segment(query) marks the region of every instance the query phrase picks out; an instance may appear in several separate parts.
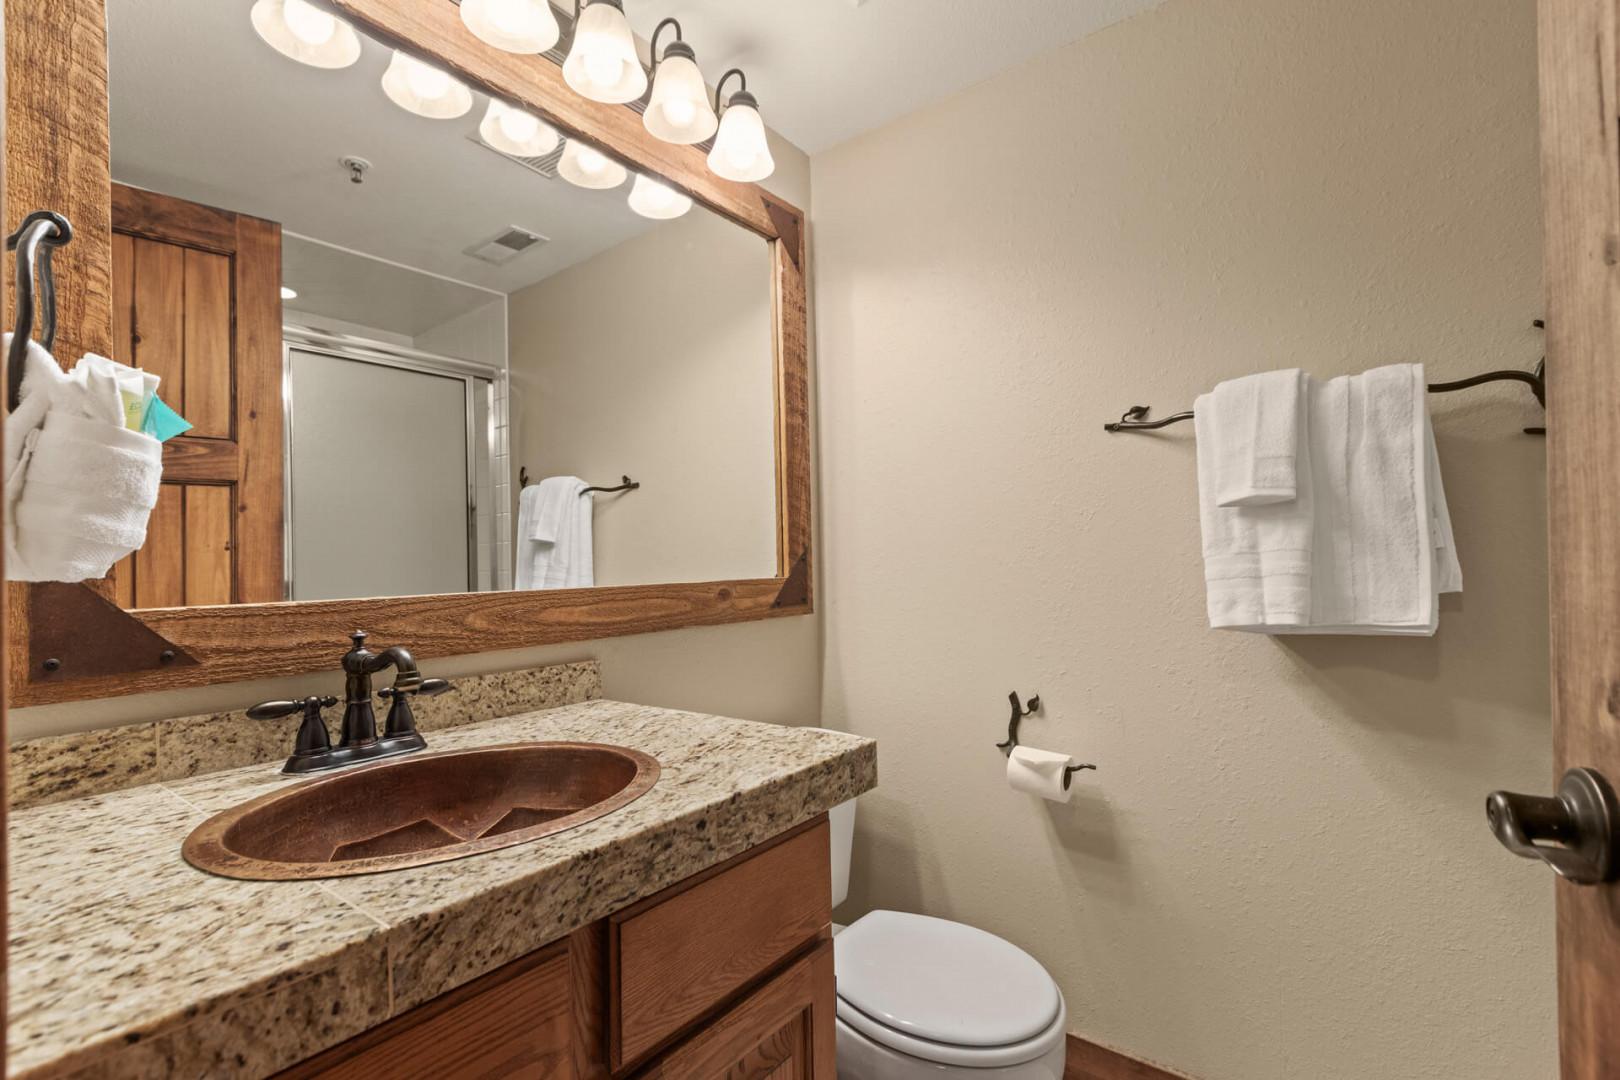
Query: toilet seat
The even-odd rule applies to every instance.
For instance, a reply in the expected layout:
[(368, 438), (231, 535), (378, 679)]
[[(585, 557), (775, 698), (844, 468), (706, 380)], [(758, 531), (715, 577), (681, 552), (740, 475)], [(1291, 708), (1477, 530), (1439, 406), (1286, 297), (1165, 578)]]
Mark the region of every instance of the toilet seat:
[(835, 936), (835, 965), (838, 981), (837, 1016), (842, 1023), (874, 1043), (925, 1061), (968, 1068), (996, 1068), (1033, 1061), (1064, 1041), (1066, 1012), (1060, 991), (1042, 966), (1019, 947), (977, 928), (928, 916), (875, 910)]

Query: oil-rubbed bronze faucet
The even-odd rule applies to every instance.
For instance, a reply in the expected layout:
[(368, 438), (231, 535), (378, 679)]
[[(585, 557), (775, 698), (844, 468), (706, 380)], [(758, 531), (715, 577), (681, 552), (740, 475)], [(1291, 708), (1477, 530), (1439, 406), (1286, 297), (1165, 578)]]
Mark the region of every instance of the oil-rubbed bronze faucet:
[[(419, 695), (434, 696), (455, 688), (445, 679), (423, 679), (410, 652), (398, 645), (374, 654), (363, 646), (368, 634), (357, 630), (350, 635), (354, 647), (341, 659), (346, 678), (345, 708), (339, 745), (333, 748), (320, 709), (336, 704), (336, 697), (309, 697), (301, 701), (275, 701), (262, 703), (247, 710), (251, 719), (272, 719), (304, 711), (295, 751), (282, 770), (290, 774), (325, 770), (372, 759), (424, 749), (427, 743), (417, 730), (409, 698)], [(392, 701), (383, 735), (378, 737), (372, 701), (372, 675), (391, 667), (396, 671), (394, 685), (380, 693)]]

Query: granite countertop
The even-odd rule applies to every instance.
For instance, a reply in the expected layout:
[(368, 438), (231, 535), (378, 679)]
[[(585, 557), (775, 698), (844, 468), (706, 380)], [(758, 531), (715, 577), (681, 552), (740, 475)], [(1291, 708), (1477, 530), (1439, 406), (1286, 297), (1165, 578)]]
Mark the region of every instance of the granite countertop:
[(861, 738), (607, 701), (592, 701), (430, 733), (430, 751), (539, 739), (594, 741), (636, 748), (657, 757), (662, 773), (653, 790), (616, 812), (550, 838), (445, 863), (366, 876), (295, 882), (248, 882), (210, 876), (182, 861), (179, 845), (206, 817), (291, 781), (274, 765), (259, 765), (56, 803), (13, 814), (11, 828), (8, 1077), (265, 1077), (780, 833), (876, 785), (876, 743)]

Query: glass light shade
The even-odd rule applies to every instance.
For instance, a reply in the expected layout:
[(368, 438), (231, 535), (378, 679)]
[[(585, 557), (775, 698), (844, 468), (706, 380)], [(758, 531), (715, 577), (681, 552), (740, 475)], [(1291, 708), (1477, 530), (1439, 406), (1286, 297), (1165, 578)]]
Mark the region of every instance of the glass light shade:
[(566, 145), (558, 165), (558, 172), (565, 180), (579, 187), (596, 190), (604, 190), (618, 187), (626, 180), (628, 173), (624, 167), (593, 148), (571, 139)]
[(756, 182), (769, 177), (774, 171), (774, 160), (770, 152), (762, 119), (750, 94), (739, 92), (720, 118), (719, 129), (707, 161), (712, 172), (725, 179), (741, 182)]
[(382, 78), (382, 89), (393, 102), (408, 111), (427, 118), (450, 119), (462, 116), (471, 109), (473, 101), (470, 89), (444, 71), (396, 49), (389, 67)]
[(643, 217), (658, 220), (668, 220), (680, 217), (691, 209), (693, 199), (661, 182), (644, 175), (637, 175), (628, 200), (630, 208)]
[(651, 97), (643, 116), (644, 125), (649, 133), (666, 142), (688, 145), (701, 142), (715, 133), (719, 122), (712, 108), (701, 72), (692, 58), (678, 53), (672, 55), (667, 54), (659, 64), (654, 78)]
[(602, 103), (621, 104), (639, 99), (647, 88), (647, 76), (640, 63), (629, 24), (623, 12), (613, 0), (593, 0), (583, 10), (575, 28), (573, 42), (563, 66), (563, 75), (568, 85), (583, 96)]
[(337, 69), (351, 66), (359, 59), (361, 48), (357, 33), (347, 22), (304, 0), (257, 0), (250, 12), (252, 25), (262, 40), (283, 55), (304, 64), (318, 68)]
[(556, 148), (560, 137), (555, 129), (532, 114), (508, 105), (492, 98), (479, 128), (480, 136), (486, 144), (504, 153), (519, 157), (538, 157), (549, 153)]
[(465, 26), (482, 41), (504, 51), (519, 54), (539, 54), (551, 49), (559, 41), (560, 29), (548, 0), (460, 0), (460, 16)]
[(284, 301), (296, 299), (299, 295), (297, 291), (290, 287), (286, 286), (280, 286), (280, 298)]

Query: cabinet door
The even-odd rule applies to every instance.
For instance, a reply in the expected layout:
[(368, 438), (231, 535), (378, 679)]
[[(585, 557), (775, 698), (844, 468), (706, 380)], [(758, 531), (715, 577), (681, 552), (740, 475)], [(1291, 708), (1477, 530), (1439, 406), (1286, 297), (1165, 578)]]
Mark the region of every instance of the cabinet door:
[(270, 222), (115, 184), (112, 192), (113, 358), (160, 376), (159, 396), (194, 426), (164, 445), (164, 484), (149, 523), (146, 545), (113, 567), (111, 596), (125, 609), (283, 600), (283, 488), (280, 227)]
[(835, 1016), (836, 1004), (832, 942), (827, 940), (732, 1007), (717, 1020), (658, 1061), (641, 1076), (645, 1080), (835, 1080)]

